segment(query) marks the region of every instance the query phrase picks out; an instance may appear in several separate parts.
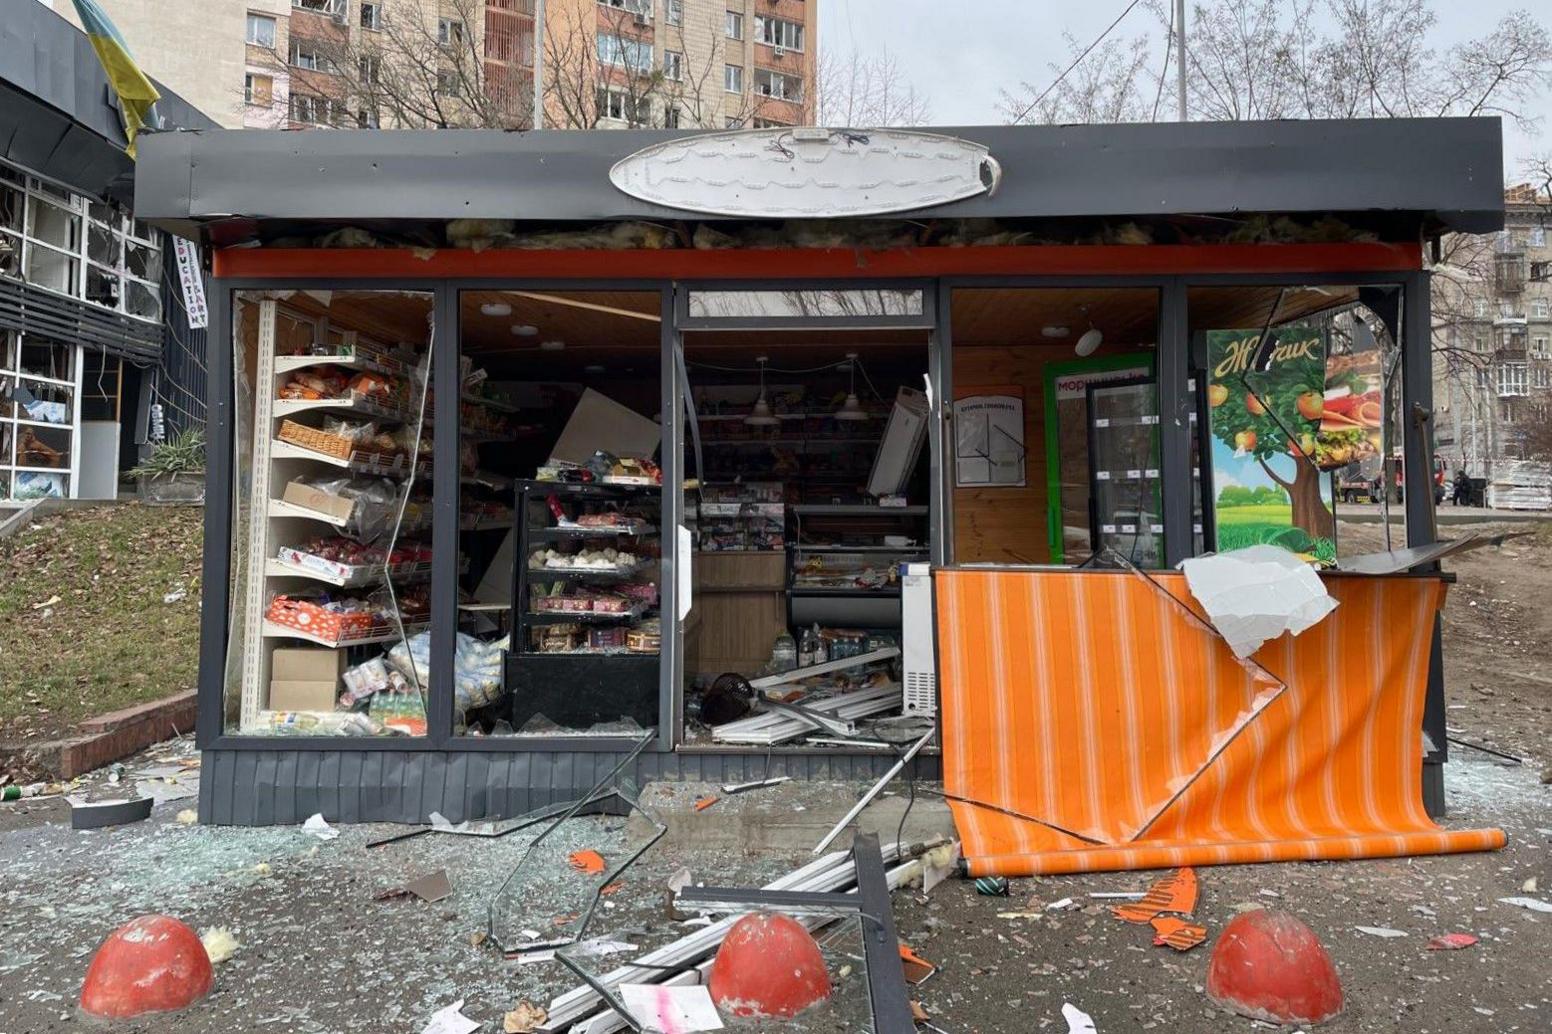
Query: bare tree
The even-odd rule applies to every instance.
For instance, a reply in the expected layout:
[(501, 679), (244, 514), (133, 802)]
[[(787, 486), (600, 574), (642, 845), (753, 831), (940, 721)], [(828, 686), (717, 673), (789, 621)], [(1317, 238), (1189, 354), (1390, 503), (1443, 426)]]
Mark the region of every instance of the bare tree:
[[(1528, 125), (1527, 102), (1552, 84), (1552, 32), (1526, 12), (1510, 12), (1486, 35), (1440, 50), (1429, 42), (1437, 20), (1430, 0), (1208, 0), (1194, 5), (1190, 19), (1187, 77), (1188, 107), (1192, 118), (1211, 120), (1496, 115)], [(1067, 40), (1077, 62), (1051, 65), (1052, 86), (1024, 83), (1003, 93), (1002, 110), (1015, 122), (1146, 121), (1174, 117), (1174, 105), (1158, 103), (1161, 93), (1176, 77), (1171, 9), (1169, 0), (1143, 0), (1147, 28), (1130, 36), (1112, 37), (1086, 54), (1074, 39)]]
[(274, 64), (288, 75), (293, 119), (327, 125), (390, 126), (398, 128), (526, 128), (531, 122), (532, 77), (514, 72), (524, 46), (531, 54), (531, 42), (509, 38), (495, 18), (496, 34), (487, 39), (484, 5), (477, 0), (441, 0), (440, 5), (427, 5), (411, 0), (387, 0), (379, 5), (375, 31), (352, 31), (348, 25), (322, 22), (302, 34), (293, 18), (288, 50), (269, 55)]
[[(419, 0), (389, 0), (379, 6), (376, 30), (351, 32), (348, 26), (320, 20), (304, 35), (294, 30), (287, 50), (271, 53), (270, 61), (289, 78), (294, 120), (336, 126), (357, 125), (402, 128), (530, 128), (532, 121), (533, 10), (531, 3), (494, 5), (478, 0), (442, 0), (434, 6)], [(725, 91), (720, 8), (701, 36), (712, 41), (709, 51), (686, 47), (683, 24), (659, 24), (656, 29), (671, 57), (659, 63), (646, 10), (627, 1), (624, 5), (553, 4), (543, 33), (546, 123), (563, 128), (594, 128), (606, 124), (634, 127), (723, 126), (728, 119), (742, 125), (752, 119), (765, 99), (746, 88), (740, 95)]]
[(926, 124), (930, 118), (930, 106), (926, 98), (917, 92), (904, 69), (887, 49), (875, 55), (864, 55), (854, 48), (846, 52), (825, 51), (821, 56), (817, 74), (817, 104), (812, 106), (817, 124), (847, 127), (917, 126)]

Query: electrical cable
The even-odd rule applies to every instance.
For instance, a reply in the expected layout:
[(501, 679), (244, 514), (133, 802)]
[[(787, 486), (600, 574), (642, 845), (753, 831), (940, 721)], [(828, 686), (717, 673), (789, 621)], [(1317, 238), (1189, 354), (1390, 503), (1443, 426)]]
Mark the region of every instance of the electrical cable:
[(1116, 19), (1091, 43), (1074, 60), (1053, 82), (1011, 120), (1011, 124), (1019, 124), (1027, 115), (1032, 110), (1051, 93), (1082, 60), (1110, 34), (1116, 27), (1138, 4), (1141, 0), (1132, 0)]

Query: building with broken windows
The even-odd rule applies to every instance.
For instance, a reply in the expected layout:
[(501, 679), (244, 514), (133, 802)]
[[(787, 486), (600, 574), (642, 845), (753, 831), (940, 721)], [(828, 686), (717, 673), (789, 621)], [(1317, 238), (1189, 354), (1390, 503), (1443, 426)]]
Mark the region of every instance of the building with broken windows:
[[(203, 423), (203, 333), (190, 326), (169, 238), (135, 219), (130, 209), (134, 167), (101, 65), (84, 35), (41, 3), (9, 4), (0, 25), (0, 502), (38, 498), (114, 498), (121, 471), (136, 464), (139, 447), (160, 435)], [(160, 112), (180, 126), (203, 127), (212, 123), (176, 96), (164, 93)]]
[(1454, 235), (1441, 241), (1435, 269), (1435, 303), (1433, 317), (1436, 447), (1447, 480), (1460, 470), (1485, 482), (1485, 504), (1508, 509), (1552, 510), (1552, 457), (1546, 454), (1552, 411), (1552, 249), (1547, 224), (1552, 213), (1552, 197), (1524, 184), (1505, 193), (1505, 228), (1497, 234), (1481, 236)]

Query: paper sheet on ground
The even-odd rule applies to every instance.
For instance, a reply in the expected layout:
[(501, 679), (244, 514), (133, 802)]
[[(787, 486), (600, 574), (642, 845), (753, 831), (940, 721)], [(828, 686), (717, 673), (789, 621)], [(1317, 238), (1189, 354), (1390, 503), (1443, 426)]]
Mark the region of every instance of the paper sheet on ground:
[(622, 1001), (634, 1018), (644, 1026), (670, 1034), (687, 1034), (698, 1031), (720, 1030), (724, 1026), (705, 985), (676, 986), (657, 984), (621, 984), (618, 989)]
[(1200, 602), (1211, 621), (1239, 658), (1249, 657), (1266, 642), (1288, 633), (1296, 636), (1325, 618), (1337, 605), (1312, 567), (1289, 551), (1273, 545), (1258, 545), (1214, 555), (1187, 559), (1180, 565), (1193, 596)]
[(461, 1010), (464, 1004), (462, 999), (434, 1014), (427, 1026), (423, 1029), (422, 1034), (471, 1034), (483, 1025), (462, 1015)]

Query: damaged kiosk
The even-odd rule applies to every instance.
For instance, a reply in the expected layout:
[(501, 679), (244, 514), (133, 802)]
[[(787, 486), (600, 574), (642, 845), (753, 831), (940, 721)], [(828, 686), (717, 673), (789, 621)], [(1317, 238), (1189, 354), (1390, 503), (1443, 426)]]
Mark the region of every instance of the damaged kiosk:
[[(1494, 118), (1121, 126), (577, 133), (201, 131), (145, 136), (135, 208), (139, 217), (204, 245), (211, 263), (210, 440), (199, 741), (207, 755), (199, 811), (207, 823), (404, 820), (506, 817), (579, 795), (655, 730), (633, 773), (645, 779), (877, 778), (928, 728), (944, 729), (911, 763), (932, 775), (976, 751), (955, 700), (1024, 693), (1009, 652), (1031, 629), (1060, 634), (1066, 663), (1120, 653), (1148, 671), (1147, 636), (1102, 617), (1081, 620), (1040, 595), (1062, 578), (1097, 587), (1209, 552), (1266, 542), (1329, 566), (1360, 549), (1343, 541), (1332, 485), (1364, 464), (1399, 463), (1408, 490), (1384, 526), (1393, 548), (1433, 544), (1427, 248), (1445, 232), (1488, 232), (1501, 226), (1500, 126)], [(1403, 777), (1440, 812), (1445, 739), (1436, 611), (1423, 607), (1391, 618), (1423, 645), (1405, 687), (1432, 746)], [(1063, 759), (1055, 728), (1023, 752)], [(1342, 633), (1354, 657), (1366, 649), (1361, 621)]]

